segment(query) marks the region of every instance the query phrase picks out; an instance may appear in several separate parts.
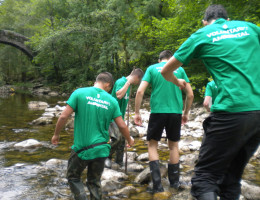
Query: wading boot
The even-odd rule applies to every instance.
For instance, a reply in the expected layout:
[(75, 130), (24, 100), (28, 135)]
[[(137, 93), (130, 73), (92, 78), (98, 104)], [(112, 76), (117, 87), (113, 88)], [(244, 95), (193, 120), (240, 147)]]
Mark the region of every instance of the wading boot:
[(164, 191), (163, 187), (161, 183), (161, 176), (160, 169), (159, 160), (155, 160), (157, 161), (150, 161), (149, 163), (150, 169), (153, 185), (153, 193), (163, 192)]
[(179, 178), (180, 172), (179, 167), (179, 163), (175, 164), (168, 164), (168, 178), (170, 183), (170, 187), (175, 188), (173, 189), (178, 189), (180, 186)]
[(217, 196), (215, 192), (207, 192), (209, 193), (205, 193), (201, 195), (198, 197), (197, 196), (197, 200), (217, 200)]

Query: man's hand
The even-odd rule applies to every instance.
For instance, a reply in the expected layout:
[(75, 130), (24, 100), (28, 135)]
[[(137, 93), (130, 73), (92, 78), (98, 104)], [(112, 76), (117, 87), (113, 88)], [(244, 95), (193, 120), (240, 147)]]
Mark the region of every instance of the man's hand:
[(55, 135), (54, 134), (51, 141), (53, 145), (58, 145), (59, 141), (59, 136)]
[(130, 140), (128, 142), (127, 147), (132, 147), (134, 144), (134, 138), (132, 137), (130, 137)]
[(142, 126), (142, 119), (140, 114), (135, 114), (134, 119), (134, 123), (139, 126)]
[(134, 76), (131, 75), (128, 80), (128, 81), (130, 84), (130, 85), (134, 84), (135, 81)]
[(188, 114), (184, 115), (182, 115), (182, 125), (186, 124), (188, 122), (188, 118), (189, 118)]
[(187, 82), (183, 79), (176, 79), (178, 80), (177, 85), (181, 90), (186, 88)]

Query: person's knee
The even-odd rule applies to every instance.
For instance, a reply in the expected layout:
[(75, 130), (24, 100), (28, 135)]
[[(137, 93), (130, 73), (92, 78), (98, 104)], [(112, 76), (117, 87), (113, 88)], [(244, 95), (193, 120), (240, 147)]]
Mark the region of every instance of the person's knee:
[(180, 142), (176, 141), (177, 142), (173, 141), (170, 141), (169, 139), (168, 144), (168, 146), (170, 150), (178, 150), (179, 146), (178, 143)]

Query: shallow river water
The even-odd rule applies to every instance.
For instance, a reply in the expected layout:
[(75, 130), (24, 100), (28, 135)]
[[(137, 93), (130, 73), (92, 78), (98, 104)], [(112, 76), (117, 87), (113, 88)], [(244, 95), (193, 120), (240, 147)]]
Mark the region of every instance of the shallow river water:
[[(32, 125), (29, 123), (41, 116), (44, 111), (34, 111), (28, 109), (28, 102), (33, 101), (45, 101), (52, 107), (56, 106), (58, 101), (63, 101), (67, 98), (58, 98), (36, 97), (25, 95), (13, 94), (15, 95), (6, 95), (0, 97), (0, 199), (3, 200), (21, 200), (46, 199), (50, 200), (59, 199), (72, 199), (65, 177), (66, 166), (64, 164), (59, 168), (47, 171), (43, 169), (44, 163), (50, 159), (54, 158), (67, 160), (69, 156), (71, 147), (73, 140), (73, 133), (65, 131), (61, 133), (60, 143), (58, 147), (53, 146), (50, 142), (55, 126), (56, 118), (51, 125), (39, 126)], [(130, 174), (127, 181), (123, 182), (124, 186), (133, 185), (138, 189), (138, 193), (134, 194), (129, 197), (122, 198), (105, 196), (105, 199), (153, 199), (152, 195), (146, 191), (147, 186), (136, 185), (132, 183), (136, 174)], [(39, 148), (28, 150), (19, 150), (12, 147), (15, 143), (26, 140), (31, 138), (35, 139), (41, 142), (43, 146)], [(139, 154), (147, 151), (146, 143), (140, 139), (136, 139), (136, 145), (129, 151), (135, 151)], [(246, 176), (256, 184), (260, 186), (259, 167), (259, 162), (252, 173)], [(163, 161), (167, 163), (168, 155), (168, 150), (160, 149), (160, 156)]]

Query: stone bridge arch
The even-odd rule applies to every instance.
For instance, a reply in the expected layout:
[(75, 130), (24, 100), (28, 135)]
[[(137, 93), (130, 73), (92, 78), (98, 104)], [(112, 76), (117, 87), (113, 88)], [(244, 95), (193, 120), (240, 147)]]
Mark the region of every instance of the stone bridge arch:
[(7, 44), (19, 49), (23, 52), (32, 60), (34, 56), (33, 52), (30, 47), (25, 44), (26, 41), (28, 41), (30, 40), (26, 37), (18, 33), (12, 31), (6, 30), (0, 30), (0, 43)]

